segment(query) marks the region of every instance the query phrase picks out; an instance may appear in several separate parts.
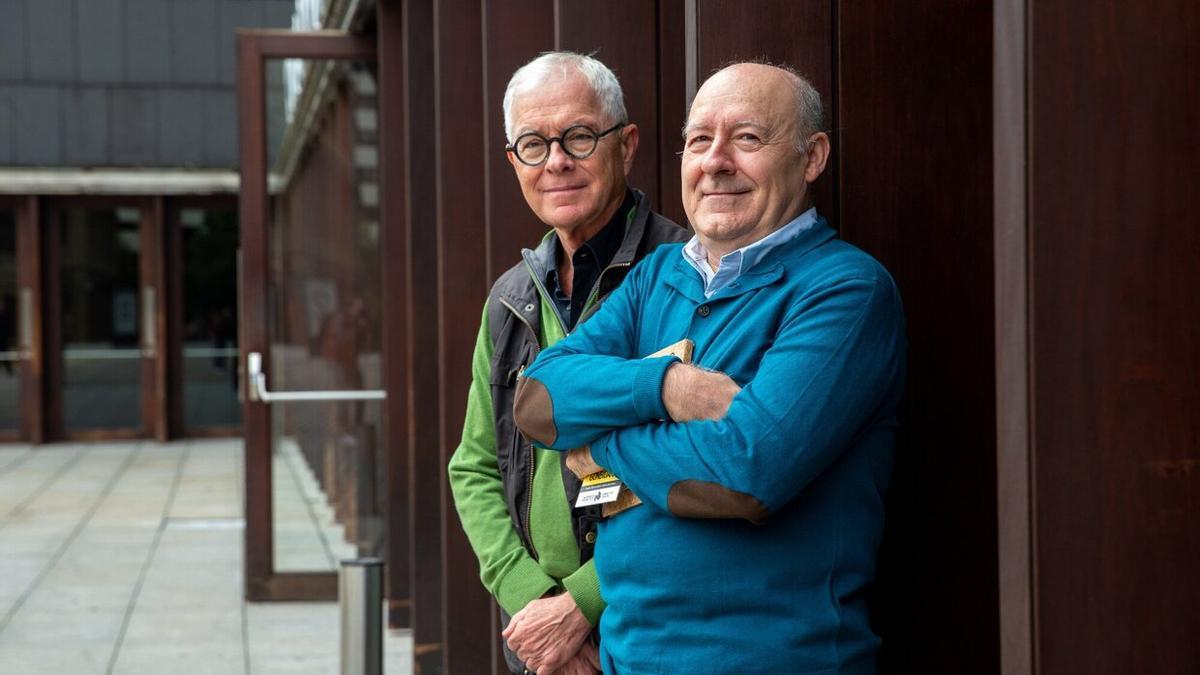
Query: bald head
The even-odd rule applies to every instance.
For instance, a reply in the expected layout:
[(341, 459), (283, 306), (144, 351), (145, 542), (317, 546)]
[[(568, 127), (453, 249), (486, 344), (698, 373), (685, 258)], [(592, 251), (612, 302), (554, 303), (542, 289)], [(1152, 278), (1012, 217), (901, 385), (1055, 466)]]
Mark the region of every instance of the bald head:
[(777, 87), (785, 81), (791, 88), (797, 150), (803, 152), (809, 136), (824, 129), (824, 117), (823, 104), (820, 94), (812, 84), (791, 67), (752, 62), (743, 62), (729, 65), (717, 71), (704, 82), (701, 89), (711, 83), (719, 84), (723, 81), (730, 81), (743, 84), (747, 88), (764, 88)]

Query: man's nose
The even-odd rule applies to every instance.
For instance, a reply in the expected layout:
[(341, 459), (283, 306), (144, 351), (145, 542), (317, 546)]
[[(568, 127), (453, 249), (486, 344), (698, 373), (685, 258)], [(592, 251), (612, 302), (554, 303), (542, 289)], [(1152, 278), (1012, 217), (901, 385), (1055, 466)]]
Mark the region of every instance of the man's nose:
[(709, 174), (731, 173), (737, 170), (731, 154), (729, 144), (723, 139), (715, 139), (701, 159), (701, 169), (704, 173)]
[(549, 146), (549, 155), (546, 161), (546, 169), (555, 172), (573, 169), (575, 160), (563, 149), (561, 141), (552, 141)]

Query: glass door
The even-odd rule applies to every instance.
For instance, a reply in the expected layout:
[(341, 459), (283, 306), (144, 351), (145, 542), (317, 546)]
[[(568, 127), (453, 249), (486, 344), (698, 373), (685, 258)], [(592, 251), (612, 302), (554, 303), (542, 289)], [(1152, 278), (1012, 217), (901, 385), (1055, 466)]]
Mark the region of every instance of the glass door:
[(160, 260), (153, 246), (146, 247), (148, 231), (158, 226), (150, 220), (147, 205), (136, 200), (55, 203), (48, 211), (47, 246), (49, 258), (47, 332), (50, 357), (47, 370), (50, 436), (60, 438), (144, 437), (152, 434), (154, 372), (157, 337), (157, 287), (147, 269)]
[(240, 329), (247, 388), (243, 412), (246, 453), (246, 555), (247, 597), (257, 600), (313, 600), (336, 598), (336, 571), (340, 558), (384, 555), (386, 544), (381, 428), (381, 365), (378, 154), (373, 40), (362, 37), (306, 34), (260, 36), (243, 34), (239, 39), (239, 132), (242, 147), (240, 209), (241, 242)]
[(241, 403), (238, 394), (237, 253), (239, 233), (236, 198), (210, 197), (181, 200), (173, 206), (170, 219), (169, 259), (182, 264), (173, 264), (171, 285), (174, 290), (168, 310), (176, 326), (172, 332), (180, 341), (172, 344), (171, 382), (179, 381), (172, 397), (177, 401), (175, 415), (185, 436), (240, 435)]

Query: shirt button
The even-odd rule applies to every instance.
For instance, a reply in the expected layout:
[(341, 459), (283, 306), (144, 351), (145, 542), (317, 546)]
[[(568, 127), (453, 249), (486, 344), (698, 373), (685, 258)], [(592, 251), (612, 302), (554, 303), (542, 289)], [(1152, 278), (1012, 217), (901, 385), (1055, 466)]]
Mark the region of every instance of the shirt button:
[(700, 305), (696, 311), (699, 316), (704, 317), (708, 317), (711, 311), (709, 305)]
[(594, 544), (596, 540), (596, 535), (595, 531), (588, 531), (585, 535), (585, 539), (586, 543), (590, 544)]

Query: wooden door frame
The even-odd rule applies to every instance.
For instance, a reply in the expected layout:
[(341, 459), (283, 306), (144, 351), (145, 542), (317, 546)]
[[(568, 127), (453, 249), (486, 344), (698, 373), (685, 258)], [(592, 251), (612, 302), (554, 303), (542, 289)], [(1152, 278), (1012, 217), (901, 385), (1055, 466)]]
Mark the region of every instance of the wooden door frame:
[[(240, 166), (239, 222), (241, 247), (239, 330), (240, 364), (245, 364), (250, 352), (262, 353), (263, 363), (271, 363), (268, 329), (269, 249), (266, 123), (264, 66), (267, 60), (288, 58), (375, 61), (376, 48), (374, 39), (339, 31), (237, 30), (237, 88)], [(247, 600), (332, 600), (337, 598), (337, 574), (330, 572), (278, 572), (274, 570), (270, 409), (266, 403), (254, 401), (243, 388), (244, 411), (243, 426), (245, 461), (245, 596)]]
[[(13, 309), (17, 314), (14, 321), (18, 331), (17, 338), (11, 348), (15, 351), (24, 352), (24, 357), (18, 363), (18, 426), (15, 432), (0, 432), (0, 442), (24, 441), (37, 444), (43, 442), (42, 359), (41, 328), (42, 312), (38, 311), (42, 298), (41, 277), (40, 231), (37, 216), (38, 202), (35, 196), (0, 195), (0, 208), (14, 214), (17, 304)], [(29, 328), (25, 328), (21, 316), (22, 311), (28, 312)], [(23, 303), (29, 303), (29, 308), (22, 310)], [(29, 336), (20, 335), (27, 329)], [(23, 301), (22, 294), (27, 294)]]
[[(166, 315), (163, 302), (164, 276), (162, 237), (162, 198), (139, 195), (64, 195), (43, 198), (28, 210), (36, 211), (30, 219), (35, 222), (43, 253), (41, 264), (42, 289), (41, 293), (42, 323), (41, 328), (43, 405), (43, 440), (102, 440), (152, 438), (161, 441), (167, 440), (165, 387), (166, 353), (162, 347), (165, 343)], [(153, 356), (142, 356), (139, 360), (141, 395), (141, 423), (137, 429), (89, 429), (68, 433), (63, 416), (62, 387), (57, 385), (64, 373), (62, 330), (61, 268), (62, 264), (61, 235), (57, 228), (59, 215), (66, 208), (113, 208), (130, 207), (139, 209), (139, 282), (138, 291), (139, 313), (139, 349), (153, 349)], [(147, 291), (153, 294), (154, 315), (148, 332), (144, 312)]]

